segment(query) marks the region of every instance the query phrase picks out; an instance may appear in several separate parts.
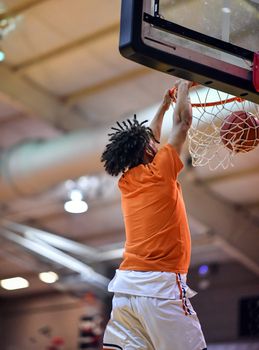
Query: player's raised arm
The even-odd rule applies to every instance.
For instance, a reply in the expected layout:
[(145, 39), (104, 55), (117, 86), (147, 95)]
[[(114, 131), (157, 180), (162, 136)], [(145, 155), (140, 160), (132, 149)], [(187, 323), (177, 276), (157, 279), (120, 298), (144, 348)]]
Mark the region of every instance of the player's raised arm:
[(193, 83), (186, 81), (178, 81), (175, 85), (177, 89), (177, 95), (175, 107), (173, 115), (173, 126), (170, 132), (169, 136), (168, 141), (176, 150), (180, 154), (184, 143), (186, 139), (188, 131), (191, 125), (192, 121), (192, 109), (189, 97), (189, 89)]
[(170, 90), (167, 90), (163, 98), (163, 100), (158, 109), (156, 114), (150, 124), (150, 127), (153, 133), (156, 140), (160, 142), (161, 130), (162, 125), (164, 116), (166, 111), (168, 110), (172, 101), (172, 99), (170, 96)]

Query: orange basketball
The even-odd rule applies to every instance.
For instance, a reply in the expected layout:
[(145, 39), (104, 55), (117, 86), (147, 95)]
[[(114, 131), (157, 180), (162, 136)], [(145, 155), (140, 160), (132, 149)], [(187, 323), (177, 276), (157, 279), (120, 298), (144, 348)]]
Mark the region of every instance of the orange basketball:
[(259, 141), (259, 122), (254, 116), (249, 113), (242, 111), (236, 111), (227, 116), (223, 121), (220, 130), (220, 135), (223, 143), (227, 147), (232, 151), (237, 152), (248, 152), (254, 149), (258, 145)]

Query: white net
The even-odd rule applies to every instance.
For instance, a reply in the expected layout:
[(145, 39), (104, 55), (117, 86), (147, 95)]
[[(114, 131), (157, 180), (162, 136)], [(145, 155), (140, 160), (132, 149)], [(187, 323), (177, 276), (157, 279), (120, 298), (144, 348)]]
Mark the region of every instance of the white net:
[(189, 142), (189, 149), (193, 166), (203, 166), (207, 165), (212, 171), (220, 167), (226, 168), (233, 164), (233, 157), (242, 152), (247, 152), (252, 150), (259, 144), (259, 105), (248, 101), (242, 100), (222, 92), (213, 89), (201, 87), (193, 87), (190, 94), (193, 107), (193, 122), (188, 134)]

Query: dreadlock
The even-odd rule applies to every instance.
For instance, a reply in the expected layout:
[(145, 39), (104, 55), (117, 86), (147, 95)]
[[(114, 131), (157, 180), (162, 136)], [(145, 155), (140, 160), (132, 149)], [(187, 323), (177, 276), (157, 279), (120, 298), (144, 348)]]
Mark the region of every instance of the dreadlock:
[(121, 122), (116, 121), (117, 127), (110, 128), (115, 131), (107, 136), (110, 136), (109, 141), (102, 155), (101, 160), (104, 164), (104, 168), (108, 174), (115, 176), (129, 168), (132, 168), (142, 163), (145, 149), (148, 145), (151, 138), (155, 141), (159, 143), (155, 138), (152, 131), (149, 127), (143, 125), (148, 121), (146, 120), (140, 123), (137, 119), (135, 114), (133, 120), (128, 120)]

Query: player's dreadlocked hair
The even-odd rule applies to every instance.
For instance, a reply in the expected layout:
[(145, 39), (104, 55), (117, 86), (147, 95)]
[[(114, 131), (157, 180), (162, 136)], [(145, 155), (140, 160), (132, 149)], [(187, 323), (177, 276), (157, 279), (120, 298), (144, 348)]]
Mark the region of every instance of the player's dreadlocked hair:
[(149, 127), (143, 125), (148, 121), (146, 120), (140, 123), (139, 123), (135, 114), (133, 120), (122, 121), (122, 123), (116, 122), (118, 126), (110, 128), (116, 132), (108, 134), (110, 142), (107, 144), (100, 161), (104, 162), (104, 167), (107, 173), (113, 176), (117, 176), (119, 173), (123, 172), (127, 169), (131, 168), (143, 163), (144, 152), (146, 148), (149, 144), (151, 138), (155, 141), (159, 143), (155, 138), (152, 131)]

